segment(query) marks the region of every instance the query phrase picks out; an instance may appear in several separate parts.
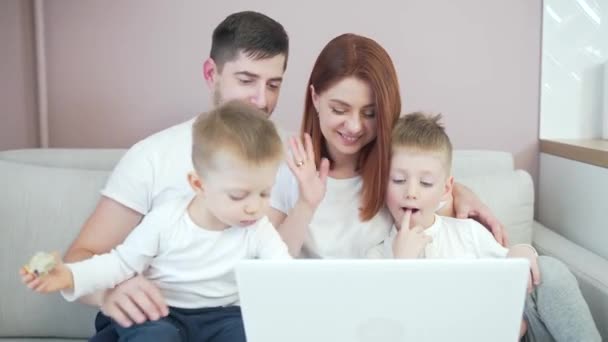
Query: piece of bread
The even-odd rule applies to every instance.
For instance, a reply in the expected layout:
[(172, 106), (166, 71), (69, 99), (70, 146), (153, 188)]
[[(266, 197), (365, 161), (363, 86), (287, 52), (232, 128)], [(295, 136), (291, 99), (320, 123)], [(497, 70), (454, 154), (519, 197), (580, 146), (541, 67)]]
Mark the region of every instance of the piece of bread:
[(47, 274), (55, 267), (56, 263), (56, 259), (54, 255), (50, 253), (38, 252), (31, 258), (27, 265), (24, 266), (24, 269), (29, 273), (33, 274), (37, 276), (42, 276)]

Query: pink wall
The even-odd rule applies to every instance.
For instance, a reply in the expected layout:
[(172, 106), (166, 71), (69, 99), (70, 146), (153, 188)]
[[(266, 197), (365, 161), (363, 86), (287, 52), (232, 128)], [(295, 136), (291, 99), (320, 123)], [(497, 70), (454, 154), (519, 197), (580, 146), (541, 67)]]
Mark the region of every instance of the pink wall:
[(290, 130), (298, 129), (307, 77), (317, 54), (329, 39), (342, 32), (355, 32), (375, 38), (389, 51), (397, 67), (406, 111), (420, 110), (444, 112), (449, 132), (457, 148), (501, 149), (514, 153), (518, 165), (536, 174), (538, 150), (538, 116), (541, 27), (541, 0), (519, 0), (419, 0), (356, 2), (345, 0), (318, 2), (298, 2), (297, 7), (292, 2), (279, 0), (249, 1), (227, 0), (210, 7), (206, 1), (154, 1), (134, 0), (126, 2), (93, 0), (83, 1), (55, 0), (44, 3), (46, 8), (50, 133), (51, 147), (125, 147), (153, 132), (191, 117), (209, 106), (208, 92), (200, 75), (201, 63), (208, 55), (211, 31), (228, 13), (246, 9), (260, 10), (283, 23), (291, 37), (291, 55), (281, 98), (274, 118), (281, 125)]
[(0, 110), (0, 150), (34, 147), (38, 146), (38, 135), (35, 94), (33, 18), (32, 5), (30, 1), (16, 0), (2, 0), (0, 4)]

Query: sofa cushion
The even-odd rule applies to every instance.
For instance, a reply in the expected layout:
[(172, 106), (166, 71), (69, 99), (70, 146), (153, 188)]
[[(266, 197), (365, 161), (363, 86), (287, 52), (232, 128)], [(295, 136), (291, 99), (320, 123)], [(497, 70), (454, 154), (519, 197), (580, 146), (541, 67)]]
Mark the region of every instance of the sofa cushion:
[(0, 199), (0, 218), (1, 216), (0, 238), (5, 247), (0, 250), (0, 264), (3, 271), (0, 287), (2, 295), (0, 301), (0, 336), (61, 337), (81, 338), (91, 336), (93, 329), (94, 309), (78, 303), (67, 303), (59, 294), (41, 295), (30, 291), (21, 284), (18, 270), (36, 251), (65, 251), (98, 201), (99, 191), (104, 184), (108, 175), (108, 171), (98, 171), (37, 166), (0, 160), (0, 188), (2, 192)]
[(57, 167), (108, 171), (113, 169), (116, 164), (125, 152), (125, 149), (71, 149), (49, 148), (47, 149), (27, 149), (0, 151), (0, 160), (12, 161), (27, 164)]
[(508, 152), (488, 150), (453, 150), (452, 175), (457, 178), (464, 177), (471, 177), (482, 176), (499, 173), (512, 172), (514, 168), (514, 163), (512, 154)]
[(534, 191), (532, 179), (528, 173), (522, 170), (505, 172), (465, 177), (455, 178), (456, 181), (468, 187), (476, 193), (479, 197), (492, 211), (504, 226), (509, 238), (510, 244), (525, 243), (531, 244), (532, 240), (532, 231), (534, 208)]

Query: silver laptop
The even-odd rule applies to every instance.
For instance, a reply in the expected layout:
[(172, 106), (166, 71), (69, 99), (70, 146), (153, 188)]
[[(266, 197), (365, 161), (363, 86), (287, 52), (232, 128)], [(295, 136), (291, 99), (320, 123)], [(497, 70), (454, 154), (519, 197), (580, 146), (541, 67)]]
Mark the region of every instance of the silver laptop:
[(249, 260), (238, 265), (236, 271), (247, 342), (326, 342), (473, 341), (515, 342), (518, 337), (525, 299), (529, 269), (529, 261), (521, 259), (450, 260), (309, 260), (275, 261)]

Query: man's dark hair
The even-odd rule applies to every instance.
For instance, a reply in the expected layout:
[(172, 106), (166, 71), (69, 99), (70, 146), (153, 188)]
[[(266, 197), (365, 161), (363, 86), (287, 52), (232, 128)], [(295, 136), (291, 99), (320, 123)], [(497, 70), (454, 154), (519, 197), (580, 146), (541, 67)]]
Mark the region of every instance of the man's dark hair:
[(285, 30), (281, 24), (266, 15), (257, 12), (249, 11), (244, 11), (229, 15), (217, 26), (213, 33), (210, 56), (217, 65), (219, 71), (221, 71), (225, 63), (236, 59), (239, 53), (242, 52), (248, 57), (256, 60), (270, 58), (280, 54), (285, 54), (285, 63), (284, 68), (286, 68), (289, 44), (288, 36)]

